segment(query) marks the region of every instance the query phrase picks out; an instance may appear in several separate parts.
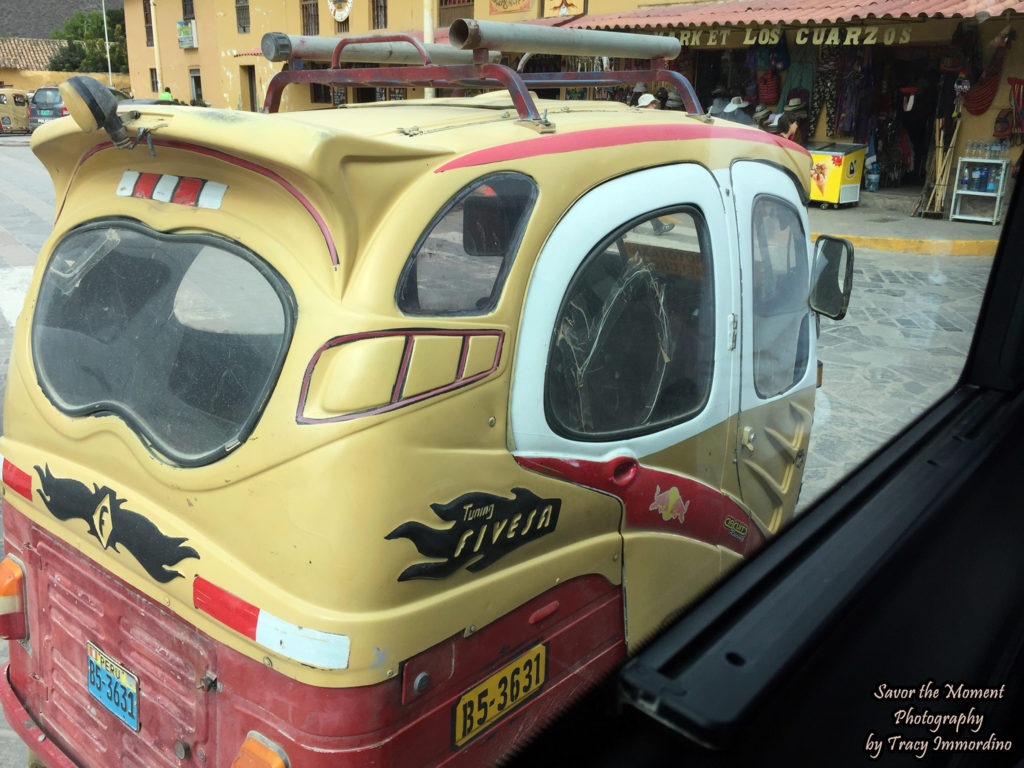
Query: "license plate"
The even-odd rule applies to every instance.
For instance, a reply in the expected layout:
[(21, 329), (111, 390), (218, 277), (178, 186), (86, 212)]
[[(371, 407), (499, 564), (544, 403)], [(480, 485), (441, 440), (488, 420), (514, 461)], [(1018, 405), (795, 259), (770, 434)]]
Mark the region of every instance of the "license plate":
[(547, 678), (547, 646), (540, 643), (461, 696), (452, 709), (453, 740), (456, 747), (460, 747), (496, 721), (520, 705), (542, 688)]
[(101, 651), (91, 643), (87, 643), (88, 671), (88, 692), (106, 708), (123, 722), (134, 730), (139, 731), (139, 710), (138, 677), (126, 669)]
[(47, 116), (51, 115), (52, 111), (52, 110), (47, 109), (43, 109), (38, 113), (42, 116)]

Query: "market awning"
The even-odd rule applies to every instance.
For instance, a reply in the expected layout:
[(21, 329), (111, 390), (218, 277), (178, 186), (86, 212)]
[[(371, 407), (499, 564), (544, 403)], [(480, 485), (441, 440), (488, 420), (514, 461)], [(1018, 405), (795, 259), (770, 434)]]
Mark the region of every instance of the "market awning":
[(670, 29), (681, 27), (800, 24), (832, 24), (843, 22), (874, 20), (905, 20), (935, 18), (976, 18), (983, 20), (1009, 13), (1024, 13), (1024, 0), (868, 0), (854, 1), (841, 7), (832, 0), (726, 0), (718, 2), (699, 2), (645, 7), (630, 11), (595, 15), (585, 15), (569, 21), (563, 26), (573, 28), (620, 30), (643, 28)]

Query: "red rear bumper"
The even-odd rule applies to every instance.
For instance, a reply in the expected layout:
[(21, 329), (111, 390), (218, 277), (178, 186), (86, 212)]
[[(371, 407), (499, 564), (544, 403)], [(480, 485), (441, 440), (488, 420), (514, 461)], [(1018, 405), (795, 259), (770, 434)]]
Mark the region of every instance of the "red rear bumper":
[(10, 664), (6, 663), (2, 669), (2, 681), (0, 681), (0, 698), (5, 716), (12, 729), (49, 768), (78, 768), (75, 764), (55, 743), (51, 741), (37, 724), (25, 708), (11, 685), (8, 674)]

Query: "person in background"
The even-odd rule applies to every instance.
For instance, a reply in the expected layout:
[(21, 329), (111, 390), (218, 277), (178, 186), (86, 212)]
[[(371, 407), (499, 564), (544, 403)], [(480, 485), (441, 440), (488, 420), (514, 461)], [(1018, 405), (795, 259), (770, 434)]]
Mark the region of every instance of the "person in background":
[(683, 105), (681, 97), (677, 91), (673, 89), (669, 93), (664, 106), (665, 110), (683, 111)]
[(800, 133), (797, 119), (788, 114), (783, 113), (778, 119), (777, 123), (778, 131), (778, 135), (788, 139), (802, 146), (804, 142), (803, 137)]
[(163, 91), (159, 95), (159, 100), (172, 101), (174, 100), (169, 87), (165, 87)]
[(654, 94), (646, 93), (640, 96), (637, 103), (637, 107), (648, 109), (662, 109), (661, 102), (660, 102)]

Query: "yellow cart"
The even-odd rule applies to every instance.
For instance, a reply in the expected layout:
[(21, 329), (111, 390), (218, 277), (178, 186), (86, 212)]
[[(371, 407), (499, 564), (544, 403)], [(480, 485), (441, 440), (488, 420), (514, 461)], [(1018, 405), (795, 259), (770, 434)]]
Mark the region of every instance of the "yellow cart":
[(812, 159), (810, 194), (811, 200), (819, 203), (824, 210), (830, 204), (837, 209), (842, 204), (854, 204), (858, 203), (866, 149), (866, 145), (850, 143), (830, 142), (810, 142), (807, 147)]
[(22, 89), (10, 88), (0, 88), (0, 133), (23, 132), (28, 133), (28, 102), (26, 93)]

